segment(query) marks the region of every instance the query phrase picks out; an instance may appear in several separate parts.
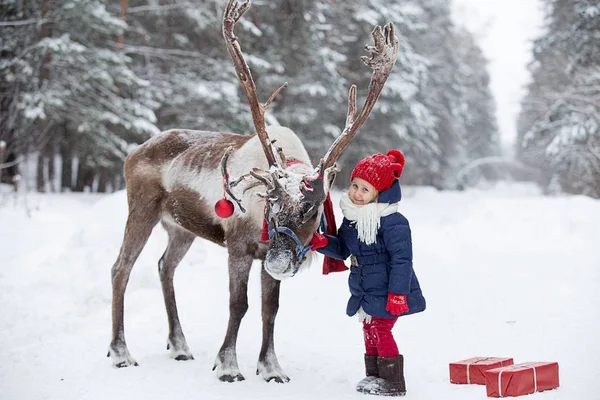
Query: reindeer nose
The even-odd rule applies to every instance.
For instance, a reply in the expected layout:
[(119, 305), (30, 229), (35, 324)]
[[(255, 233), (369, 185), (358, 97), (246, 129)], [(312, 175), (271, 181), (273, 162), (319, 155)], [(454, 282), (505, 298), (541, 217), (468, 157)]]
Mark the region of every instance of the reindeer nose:
[(267, 253), (266, 261), (269, 265), (269, 269), (275, 272), (283, 272), (287, 270), (294, 261), (294, 253), (290, 250), (286, 250), (282, 251), (273, 251)]
[(294, 252), (290, 249), (281, 249), (280, 249), (268, 251), (265, 260), (265, 271), (271, 275), (275, 279), (282, 280), (293, 276), (293, 267), (296, 262)]

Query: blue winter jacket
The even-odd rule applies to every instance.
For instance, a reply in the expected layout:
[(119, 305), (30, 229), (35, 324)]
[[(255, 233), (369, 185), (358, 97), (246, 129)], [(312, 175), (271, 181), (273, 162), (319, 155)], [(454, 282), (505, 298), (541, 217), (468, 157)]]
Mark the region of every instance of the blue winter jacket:
[[(381, 218), (381, 223), (375, 243), (368, 245), (358, 240), (358, 232), (353, 223), (345, 218), (338, 230), (337, 236), (326, 235), (328, 239), (328, 245), (316, 251), (327, 256), (343, 260), (351, 255), (355, 256), (358, 266), (351, 266), (349, 280), (349, 286), (351, 294), (347, 307), (347, 315), (354, 316), (361, 306), (367, 314), (377, 317), (392, 318), (398, 317), (386, 311), (388, 293), (403, 294), (407, 296), (409, 312), (401, 315), (415, 314), (426, 309), (426, 303), (412, 265), (412, 252), (411, 231), (407, 220), (401, 213), (394, 213)], [(397, 179), (391, 188), (379, 194), (378, 203), (392, 203), (399, 202), (401, 198), (400, 186)]]

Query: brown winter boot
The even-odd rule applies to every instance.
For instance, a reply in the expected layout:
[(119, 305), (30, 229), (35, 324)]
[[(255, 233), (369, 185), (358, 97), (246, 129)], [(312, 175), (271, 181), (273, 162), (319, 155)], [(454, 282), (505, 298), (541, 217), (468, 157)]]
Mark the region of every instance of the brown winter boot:
[(379, 378), (377, 378), (365, 386), (363, 390), (363, 393), (385, 396), (404, 396), (406, 393), (406, 388), (403, 370), (403, 356), (400, 355), (396, 357), (378, 357), (377, 363), (378, 365)]
[(364, 357), (366, 377), (362, 379), (358, 382), (356, 386), (356, 391), (363, 392), (365, 386), (379, 377), (378, 370), (377, 356), (370, 356), (365, 354)]

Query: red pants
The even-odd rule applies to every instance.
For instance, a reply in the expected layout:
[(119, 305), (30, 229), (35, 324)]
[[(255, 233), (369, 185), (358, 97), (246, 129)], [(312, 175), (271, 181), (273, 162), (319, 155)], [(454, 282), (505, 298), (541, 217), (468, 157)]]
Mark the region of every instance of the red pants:
[(395, 357), (399, 355), (398, 348), (392, 334), (391, 330), (398, 318), (384, 318), (372, 317), (370, 325), (363, 321), (363, 328), (365, 347), (366, 351), (365, 352), (366, 355), (376, 355), (382, 357)]

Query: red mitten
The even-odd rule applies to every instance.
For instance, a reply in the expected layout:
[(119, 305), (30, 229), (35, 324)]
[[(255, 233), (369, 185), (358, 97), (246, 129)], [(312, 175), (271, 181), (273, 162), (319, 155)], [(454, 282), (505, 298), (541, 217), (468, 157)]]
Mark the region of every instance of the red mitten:
[(393, 315), (399, 315), (408, 312), (409, 310), (407, 302), (406, 295), (390, 293), (388, 293), (388, 298), (386, 307), (386, 311), (389, 311)]
[(322, 234), (315, 232), (308, 245), (312, 245), (311, 250), (314, 251), (320, 248), (327, 246), (328, 242), (328, 241), (327, 237)]

